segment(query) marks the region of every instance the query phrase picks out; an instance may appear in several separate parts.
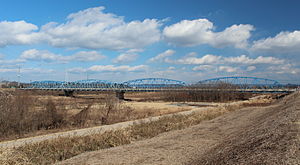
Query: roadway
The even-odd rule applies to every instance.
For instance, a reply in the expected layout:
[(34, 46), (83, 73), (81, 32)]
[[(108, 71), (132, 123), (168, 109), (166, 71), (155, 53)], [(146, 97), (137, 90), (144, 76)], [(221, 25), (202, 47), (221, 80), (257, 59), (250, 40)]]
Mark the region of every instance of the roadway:
[(190, 91), (217, 91), (236, 92), (241, 92), (260, 93), (291, 93), (296, 91), (296, 89), (282, 88), (277, 88), (271, 89), (273, 88), (265, 89), (223, 89), (203, 88), (186, 88), (182, 87), (184, 88), (20, 88), (23, 90), (41, 90), (60, 91), (106, 91), (121, 92), (119, 91), (126, 92), (165, 92), (169, 91), (171, 92)]

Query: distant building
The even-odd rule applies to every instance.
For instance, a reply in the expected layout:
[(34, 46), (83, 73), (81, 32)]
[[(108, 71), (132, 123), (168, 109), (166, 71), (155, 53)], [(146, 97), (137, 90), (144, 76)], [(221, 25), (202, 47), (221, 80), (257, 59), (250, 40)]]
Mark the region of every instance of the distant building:
[(18, 83), (14, 81), (12, 82), (4, 80), (5, 81), (1, 81), (0, 84), (0, 88), (8, 88), (17, 87), (17, 85)]

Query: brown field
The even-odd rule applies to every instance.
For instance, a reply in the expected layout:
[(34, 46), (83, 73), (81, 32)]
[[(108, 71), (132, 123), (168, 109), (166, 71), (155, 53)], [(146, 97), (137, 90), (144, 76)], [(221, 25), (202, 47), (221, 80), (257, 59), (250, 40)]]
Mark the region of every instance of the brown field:
[[(231, 114), (245, 107), (256, 110), (263, 106), (274, 106), (273, 103), (284, 95), (274, 95), (238, 94), (234, 95), (230, 93), (228, 97), (223, 93), (167, 93), (125, 93), (126, 100), (120, 100), (116, 98), (114, 93), (76, 93), (75, 97), (68, 97), (62, 96), (60, 92), (38, 91), (32, 92), (13, 90), (0, 90), (0, 107), (2, 112), (0, 116), (0, 142), (21, 138), (47, 134), (96, 126), (107, 125), (127, 121), (156, 116), (163, 116), (167, 114), (174, 114), (185, 111), (194, 111), (185, 115), (176, 115), (163, 117), (156, 121), (136, 124), (123, 130), (119, 130), (97, 134), (89, 133), (82, 137), (73, 137), (61, 138), (34, 143), (7, 150), (5, 152), (0, 149), (0, 157), (6, 160), (0, 163), (9, 164), (50, 164), (67, 159), (85, 152), (118, 146), (131, 143), (142, 140), (154, 137), (162, 133), (174, 130), (181, 130), (203, 122), (207, 120), (212, 120), (227, 113)], [(172, 159), (166, 164), (176, 164), (171, 162), (176, 160)], [(198, 159), (193, 159), (193, 163), (198, 162)], [(187, 144), (185, 142), (179, 143), (183, 146)], [(214, 134), (222, 133), (225, 129), (220, 132), (214, 132)], [(191, 152), (184, 149), (183, 152)], [(133, 152), (145, 152), (142, 150)], [(155, 161), (149, 164), (157, 164)], [(178, 152), (181, 152), (179, 145)], [(13, 153), (14, 157), (10, 156)]]
[(225, 95), (221, 92), (217, 93), (185, 93), (181, 92), (165, 93), (152, 92), (132, 93), (125, 93), (126, 100), (119, 100), (115, 97), (115, 93), (108, 92), (104, 93), (94, 92), (77, 92), (74, 97), (64, 97), (62, 92), (52, 91), (21, 91), (14, 89), (0, 89), (1, 112), (0, 119), (0, 141), (21, 138), (68, 130), (115, 123), (143, 118), (168, 114), (207, 107), (212, 107), (229, 102), (240, 100), (246, 100), (254, 95), (244, 94), (235, 95), (231, 94)]
[[(299, 124), (300, 118), (300, 94), (296, 93), (266, 107), (250, 107), (238, 109), (212, 119), (201, 122), (199, 124), (183, 129), (169, 132), (158, 135), (153, 138), (135, 142), (128, 145), (124, 145), (107, 149), (103, 149), (92, 152), (86, 152), (70, 159), (57, 164), (102, 164), (106, 165), (111, 164), (120, 165), (159, 164), (168, 165), (166, 164), (179, 165), (183, 164), (202, 165), (213, 165), (226, 164), (230, 165), (234, 164), (238, 165), (245, 164), (255, 164), (278, 165), (289, 164), (293, 165), (300, 164), (300, 128)], [(149, 128), (162, 128), (153, 123)], [(146, 129), (140, 126), (134, 130)], [(180, 123), (177, 119), (175, 123)]]

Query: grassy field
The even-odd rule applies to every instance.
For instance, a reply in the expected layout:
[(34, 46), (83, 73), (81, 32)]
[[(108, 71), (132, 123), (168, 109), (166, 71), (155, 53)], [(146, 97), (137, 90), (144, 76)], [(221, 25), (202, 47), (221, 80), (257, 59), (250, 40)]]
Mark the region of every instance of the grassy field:
[(118, 146), (121, 145), (128, 144), (134, 141), (153, 137), (161, 133), (176, 130), (183, 129), (200, 123), (206, 120), (210, 120), (229, 112), (234, 111), (246, 106), (269, 105), (270, 101), (262, 101), (262, 98), (257, 98), (252, 101), (245, 102), (238, 104), (230, 104), (214, 108), (207, 111), (201, 111), (188, 115), (179, 115), (164, 117), (156, 121), (145, 123), (138, 123), (125, 129), (107, 132), (100, 134), (96, 134), (80, 137), (65, 137), (22, 146), (14, 149), (1, 151), (2, 160), (1, 164), (13, 164), (17, 163), (24, 164), (50, 164), (67, 159), (84, 152), (91, 151)]
[(2, 160), (1, 164), (13, 164), (17, 163), (22, 164), (50, 164), (67, 159), (84, 152), (91, 151), (118, 146), (131, 143), (132, 141), (144, 139), (153, 137), (161, 133), (169, 131), (174, 130), (182, 129), (199, 123), (204, 120), (209, 120), (221, 115), (238, 107), (227, 107), (226, 109), (222, 109), (214, 110), (207, 112), (200, 113), (188, 115), (187, 116), (181, 115), (170, 117), (165, 117), (157, 121), (152, 122), (148, 123), (140, 123), (126, 129), (122, 130), (107, 132), (101, 134), (97, 134), (81, 137), (75, 137), (59, 138), (54, 140), (46, 141), (34, 144), (27, 145), (10, 150), (3, 151), (0, 154), (2, 156), (1, 160)]
[[(9, 150), (0, 150), (1, 160), (0, 164), (49, 164), (69, 158), (84, 152), (117, 146), (130, 143), (134, 141), (153, 137), (164, 132), (181, 129), (198, 124), (204, 120), (209, 120), (217, 117), (225, 113), (247, 106), (259, 106), (268, 105), (278, 96), (266, 95), (258, 96), (245, 94), (239, 94), (236, 96), (230, 96), (226, 100), (223, 92), (217, 93), (191, 93), (187, 94), (177, 93), (137, 93), (129, 93), (125, 96), (131, 101), (122, 101), (117, 99), (113, 93), (105, 93), (101, 94), (91, 93), (87, 94), (83, 93), (79, 93), (74, 97), (65, 97), (56, 92), (33, 92), (13, 90), (0, 90), (0, 140), (9, 140), (32, 136), (94, 126), (110, 124), (144, 118), (152, 116), (156, 116), (194, 109), (206, 109), (211, 106), (210, 111), (201, 111), (188, 115), (177, 115), (170, 117), (164, 117), (157, 121), (146, 123), (140, 123), (126, 129), (108, 132), (101, 134), (95, 134), (82, 137), (70, 137), (41, 142), (24, 146)], [(241, 102), (234, 103), (238, 100), (248, 100)]]
[[(73, 97), (69, 97), (59, 96), (63, 93), (52, 91), (21, 91), (13, 89), (0, 89), (0, 141), (21, 138), (68, 130), (116, 123), (124, 121), (139, 119), (147, 117), (156, 116), (190, 110), (202, 106), (215, 106), (218, 104), (207, 103), (207, 99), (218, 103), (239, 100), (244, 100), (249, 98), (250, 94), (239, 94), (235, 97), (231, 96), (224, 102), (225, 97), (223, 92), (210, 94), (206, 93), (167, 93), (126, 93), (126, 97), (130, 101), (121, 101), (116, 98), (114, 93), (78, 93)], [(201, 100), (206, 102), (201, 105)], [(181, 104), (188, 101), (188, 104)]]

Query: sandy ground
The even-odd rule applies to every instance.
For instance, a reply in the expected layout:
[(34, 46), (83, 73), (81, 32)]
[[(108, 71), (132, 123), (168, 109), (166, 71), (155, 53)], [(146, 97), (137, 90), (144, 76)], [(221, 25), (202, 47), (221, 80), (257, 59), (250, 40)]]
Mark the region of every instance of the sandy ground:
[(187, 103), (175, 102), (144, 102), (128, 101), (124, 101), (123, 104), (132, 108), (136, 111), (141, 111), (139, 112), (146, 111), (150, 111), (155, 112), (156, 115), (160, 115), (185, 111), (202, 108), (200, 109), (206, 109), (203, 107), (212, 107), (220, 105), (226, 103), (215, 103), (199, 102), (195, 103), (191, 102)]
[(198, 164), (300, 164), (300, 128), (299, 124), (300, 120), (300, 94), (298, 93), (289, 96), (278, 103), (264, 108), (258, 108), (250, 107), (227, 114), (212, 120), (203, 122), (200, 124), (183, 130), (168, 132), (160, 135), (151, 139), (136, 142), (128, 145), (86, 153), (82, 154), (60, 163), (61, 164), (82, 164), (121, 165), (157, 164), (161, 165)]

